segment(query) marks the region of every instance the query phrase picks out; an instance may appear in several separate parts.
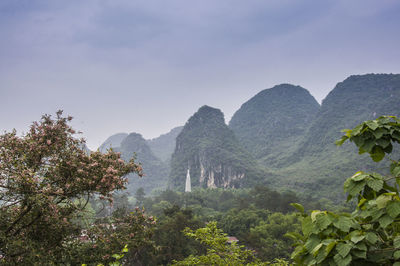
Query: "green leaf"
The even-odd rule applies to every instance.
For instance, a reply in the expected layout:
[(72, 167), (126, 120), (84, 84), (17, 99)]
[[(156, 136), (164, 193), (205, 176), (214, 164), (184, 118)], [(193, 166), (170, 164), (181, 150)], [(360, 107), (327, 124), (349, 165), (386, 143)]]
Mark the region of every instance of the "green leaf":
[(387, 129), (380, 127), (382, 128), (378, 128), (372, 132), (374, 135), (376, 139), (378, 139), (382, 138), (382, 136), (388, 133)]
[(396, 236), (393, 241), (393, 244), (396, 249), (399, 249), (400, 247), (400, 236)]
[(394, 259), (398, 260), (400, 257), (400, 251), (398, 250), (399, 251), (395, 251), (393, 255)]
[(304, 218), (302, 222), (302, 228), (303, 234), (307, 237), (309, 236), (312, 231), (313, 227), (313, 226), (310, 216), (309, 216), (305, 218)]
[(365, 140), (364, 144), (361, 148), (366, 151), (366, 152), (371, 153), (373, 148), (375, 145), (375, 140), (373, 139), (367, 139), (369, 140)]
[(317, 210), (313, 211), (312, 210), (311, 217), (312, 222), (315, 222), (316, 220), (317, 215), (321, 214), (324, 212)]
[(290, 205), (298, 210), (299, 212), (304, 213), (304, 208), (301, 204), (297, 203), (291, 203)]
[(385, 228), (395, 220), (390, 216), (389, 215), (385, 215), (383, 216), (379, 219), (379, 223), (383, 229), (384, 228)]
[(383, 149), (389, 146), (390, 143), (391, 145), (391, 141), (385, 138), (381, 138), (377, 140), (376, 139), (376, 144), (377, 144), (383, 148)]
[(356, 244), (357, 243), (364, 239), (365, 237), (365, 235), (355, 235), (351, 237), (351, 241)]
[(369, 243), (374, 244), (378, 241), (378, 237), (375, 233), (371, 232), (367, 232), (365, 236), (366, 239)]
[(317, 236), (313, 235), (310, 237), (309, 238), (305, 244), (306, 249), (311, 253), (314, 248), (320, 243), (320, 239)]
[(383, 187), (384, 181), (381, 179), (374, 178), (373, 176), (369, 176), (367, 179), (367, 185), (372, 189), (377, 192), (379, 192)]
[(365, 250), (352, 250), (351, 254), (355, 257), (360, 258), (366, 259), (367, 257), (367, 251)]
[(348, 138), (347, 136), (342, 136), (341, 139), (335, 141), (335, 143), (337, 146), (341, 146)]
[(387, 205), (390, 200), (391, 202), (392, 197), (391, 195), (383, 194), (379, 196), (376, 200), (376, 202), (378, 209), (382, 209), (383, 208), (387, 206), (385, 205)]
[(392, 265), (395, 266), (400, 266), (400, 262), (396, 262)]
[(334, 262), (335, 260), (336, 265), (341, 266), (346, 266), (350, 264), (352, 259), (352, 256), (350, 254), (344, 258), (342, 257), (338, 254), (337, 253), (334, 257)]
[(334, 241), (330, 243), (326, 246), (325, 250), (326, 256), (328, 256), (332, 249), (336, 246), (337, 242), (335, 241)]
[(400, 175), (400, 166), (396, 166), (398, 167), (393, 167), (395, 168), (391, 171), (392, 175), (396, 177)]
[(360, 250), (367, 251), (367, 247), (365, 243), (363, 242), (358, 242), (360, 243), (356, 244), (356, 248)]
[(379, 125), (376, 120), (369, 120), (371, 121), (366, 121), (365, 123), (370, 129), (375, 130), (379, 127)]
[(331, 220), (329, 218), (326, 214), (320, 214), (316, 216), (316, 224), (317, 226), (321, 231), (325, 229), (331, 224)]
[(386, 208), (386, 209), (388, 213), (392, 218), (396, 218), (400, 213), (400, 202), (398, 201), (393, 201), (389, 202)]
[(320, 249), (323, 245), (324, 244), (320, 243), (318, 245), (314, 247), (315, 248), (311, 251), (311, 255), (312, 253), (314, 257), (317, 256)]
[(352, 222), (350, 218), (345, 216), (339, 216), (339, 218), (334, 222), (334, 226), (344, 232), (349, 232), (350, 229), (352, 225)]
[(365, 174), (361, 171), (356, 172), (351, 178), (354, 181), (360, 181), (365, 179), (368, 175)]
[(352, 245), (345, 243), (341, 242), (336, 245), (336, 249), (338, 253), (342, 258), (346, 257), (349, 253), (353, 246), (354, 245)]
[(374, 146), (370, 154), (371, 157), (374, 162), (378, 162), (382, 160), (384, 158), (385, 154), (382, 147), (378, 146)]

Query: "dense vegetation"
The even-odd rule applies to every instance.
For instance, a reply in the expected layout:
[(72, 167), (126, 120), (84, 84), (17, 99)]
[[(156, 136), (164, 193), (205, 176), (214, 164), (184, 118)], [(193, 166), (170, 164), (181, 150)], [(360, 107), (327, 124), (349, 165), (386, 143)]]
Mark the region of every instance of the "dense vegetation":
[(282, 84), (269, 89), (264, 90), (259, 93), (243, 104), (240, 108), (233, 116), (229, 124), (230, 127), (241, 142), (255, 158), (262, 162), (267, 167), (278, 164), (286, 157), (290, 155), (296, 145), (301, 139), (313, 121), (320, 107), (316, 100), (310, 94), (307, 90), (299, 86), (295, 86), (288, 84)]
[[(304, 218), (302, 222), (302, 236), (296, 233), (290, 234), (297, 242), (296, 250), (292, 253), (292, 258), (300, 264), (315, 265), (400, 265), (400, 194), (398, 186), (400, 185), (400, 161), (392, 160), (390, 167), (390, 175), (386, 177), (376, 173), (368, 173), (360, 171), (355, 174), (344, 183), (344, 189), (348, 195), (347, 200), (356, 199), (358, 203), (353, 213), (337, 213), (326, 211), (312, 211), (310, 215), (305, 214), (302, 205), (295, 205), (303, 214)], [(355, 143), (359, 149), (359, 154), (368, 153), (374, 162), (379, 162), (388, 154), (392, 153), (393, 145), (400, 142), (400, 120), (394, 117), (383, 116), (375, 120), (367, 121), (359, 125), (352, 130), (346, 129), (345, 134), (336, 144), (341, 145), (348, 140)]]

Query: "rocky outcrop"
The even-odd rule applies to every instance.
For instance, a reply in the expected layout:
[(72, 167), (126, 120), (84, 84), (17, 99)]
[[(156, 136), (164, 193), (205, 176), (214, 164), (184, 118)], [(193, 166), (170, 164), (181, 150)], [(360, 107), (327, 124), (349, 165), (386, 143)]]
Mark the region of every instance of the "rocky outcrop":
[(252, 157), (238, 142), (233, 132), (225, 123), (223, 113), (218, 109), (207, 106), (203, 106), (188, 120), (183, 129), (176, 139), (176, 147), (171, 160), (171, 169), (169, 183), (172, 188), (183, 189), (187, 169), (190, 169), (192, 188), (197, 186), (213, 188), (220, 187), (239, 187), (251, 184), (257, 180), (259, 181), (263, 178), (265, 173), (259, 168)]

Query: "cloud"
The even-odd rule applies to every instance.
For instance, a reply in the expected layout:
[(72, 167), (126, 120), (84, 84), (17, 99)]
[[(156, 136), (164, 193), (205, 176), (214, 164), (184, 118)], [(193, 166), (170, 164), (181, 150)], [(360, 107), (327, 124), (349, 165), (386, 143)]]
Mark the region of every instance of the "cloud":
[(398, 34), (400, 3), (393, 0), (371, 1), (329, 0), (325, 1), (293, 0), (268, 1), (260, 0), (207, 0), (197, 1), (177, 0), (161, 1), (103, 0), (71, 1), (51, 0), (2, 0), (0, 4), (0, 33), (4, 41), (0, 42), (0, 112), (7, 113), (13, 109), (14, 116), (0, 118), (1, 129), (26, 128), (29, 122), (38, 119), (42, 113), (51, 113), (61, 108), (74, 115), (91, 143), (92, 148), (113, 133), (121, 131), (137, 131), (147, 137), (153, 137), (183, 123), (201, 105), (208, 104), (222, 109), (228, 119), (240, 105), (261, 90), (286, 81), (306, 87), (320, 102), (338, 81), (352, 74), (371, 72), (400, 72), (400, 38)]

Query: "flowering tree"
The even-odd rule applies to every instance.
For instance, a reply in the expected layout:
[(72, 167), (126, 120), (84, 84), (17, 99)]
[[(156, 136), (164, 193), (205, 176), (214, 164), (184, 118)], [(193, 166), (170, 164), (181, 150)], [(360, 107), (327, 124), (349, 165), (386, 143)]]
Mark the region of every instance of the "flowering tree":
[(123, 189), (127, 181), (125, 176), (132, 172), (142, 175), (142, 168), (132, 160), (127, 164), (121, 159), (119, 154), (111, 151), (106, 154), (95, 152), (88, 154), (82, 149), (86, 141), (75, 138), (75, 132), (68, 124), (72, 117), (62, 117), (62, 111), (58, 111), (54, 120), (50, 115), (44, 115), (39, 122), (34, 122), (27, 133), (22, 136), (18, 136), (15, 131), (0, 136), (0, 258), (7, 263), (20, 263), (31, 264), (41, 261), (63, 261), (65, 257), (65, 249), (70, 242), (72, 236), (79, 236), (81, 232), (80, 226), (72, 221), (80, 217), (90, 197), (97, 195), (101, 198), (112, 201), (112, 192), (117, 189)]

